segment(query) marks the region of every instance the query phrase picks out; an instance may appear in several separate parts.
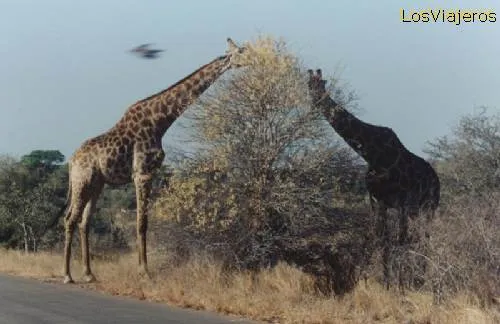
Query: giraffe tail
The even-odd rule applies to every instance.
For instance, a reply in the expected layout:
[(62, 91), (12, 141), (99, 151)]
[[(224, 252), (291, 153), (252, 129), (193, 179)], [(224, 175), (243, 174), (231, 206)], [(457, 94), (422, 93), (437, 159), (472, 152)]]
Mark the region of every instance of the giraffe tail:
[(42, 236), (50, 229), (54, 227), (58, 222), (61, 217), (67, 210), (70, 204), (72, 195), (72, 186), (71, 179), (70, 179), (65, 203), (64, 204), (61, 208), (58, 213), (54, 214), (54, 215), (49, 221), (47, 225), (43, 231)]

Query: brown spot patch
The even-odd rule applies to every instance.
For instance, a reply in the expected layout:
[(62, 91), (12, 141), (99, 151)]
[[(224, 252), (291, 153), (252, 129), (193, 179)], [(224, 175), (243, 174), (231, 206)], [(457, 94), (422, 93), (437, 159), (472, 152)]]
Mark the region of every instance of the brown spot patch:
[(147, 130), (141, 129), (139, 133), (139, 137), (142, 139), (147, 140), (149, 137), (147, 132), (145, 131)]
[(167, 97), (166, 104), (169, 105), (173, 105), (175, 101), (175, 98), (173, 94), (171, 94)]
[(185, 88), (185, 91), (187, 91), (191, 90), (192, 86), (191, 82), (190, 81), (186, 81), (184, 84)]
[(137, 149), (142, 152), (144, 151), (146, 146), (144, 142), (140, 142), (136, 144)]
[[(134, 134), (133, 130), (128, 130), (126, 134), (126, 135), (128, 138), (128, 139), (132, 140), (134, 138)], [(138, 131), (138, 126), (137, 129)]]

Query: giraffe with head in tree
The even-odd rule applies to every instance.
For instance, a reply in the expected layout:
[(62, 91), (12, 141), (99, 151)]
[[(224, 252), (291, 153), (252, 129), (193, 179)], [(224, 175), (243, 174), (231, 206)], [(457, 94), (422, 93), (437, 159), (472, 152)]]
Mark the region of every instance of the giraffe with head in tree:
[[(72, 156), (69, 162), (69, 185), (67, 201), (65, 206), (64, 283), (73, 283), (70, 270), (71, 248), (74, 231), (78, 223), (80, 236), (82, 264), (84, 268), (83, 279), (87, 283), (95, 280), (90, 266), (88, 233), (90, 219), (96, 208), (96, 203), (105, 184), (119, 185), (134, 182), (136, 191), (137, 211), (137, 241), (139, 273), (148, 276), (146, 243), (148, 223), (148, 202), (150, 198), (153, 174), (160, 167), (165, 156), (162, 146), (162, 138), (167, 130), (192, 102), (196, 99), (227, 70), (245, 65), (245, 58), (248, 54), (247, 47), (239, 47), (228, 37), (228, 49), (225, 55), (218, 57), (168, 88), (130, 106), (120, 120), (108, 131), (83, 143)], [(50, 225), (57, 223), (58, 217), (53, 219)]]
[(400, 141), (398, 137), (392, 129), (388, 127), (373, 125), (362, 121), (349, 112), (331, 98), (326, 88), (326, 81), (322, 77), (321, 69), (317, 69), (315, 74), (313, 70), (308, 71), (309, 75), (308, 86), (310, 93), (313, 107), (319, 109), (336, 132), (344, 139), (346, 143), (362, 157), (368, 165), (365, 181), (369, 194), (372, 211), (376, 214), (377, 220), (376, 230), (377, 236), (382, 238), (383, 244), (384, 279), (388, 282), (389, 272), (388, 266), (389, 258), (389, 230), (387, 222), (387, 208), (396, 208), (399, 213), (399, 229), (398, 238), (400, 246), (408, 243), (408, 229), (409, 217), (413, 218), (421, 213), (427, 214), (428, 219), (432, 217), (439, 204), (440, 196), (440, 181), (433, 167), (425, 160), (409, 151)]

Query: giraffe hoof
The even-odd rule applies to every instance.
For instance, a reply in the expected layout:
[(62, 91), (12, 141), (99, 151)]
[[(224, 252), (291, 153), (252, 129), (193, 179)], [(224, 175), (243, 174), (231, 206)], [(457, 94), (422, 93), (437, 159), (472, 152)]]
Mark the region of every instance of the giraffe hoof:
[(84, 275), (82, 279), (85, 283), (90, 283), (95, 282), (97, 281), (94, 275), (92, 274), (86, 274), (88, 275)]
[(74, 282), (74, 280), (70, 277), (72, 276), (66, 275), (64, 278), (63, 283), (66, 284), (73, 284)]
[(139, 268), (138, 272), (139, 276), (143, 278), (143, 279), (150, 280), (151, 278), (151, 277), (148, 271), (145, 269), (141, 267), (142, 268)]

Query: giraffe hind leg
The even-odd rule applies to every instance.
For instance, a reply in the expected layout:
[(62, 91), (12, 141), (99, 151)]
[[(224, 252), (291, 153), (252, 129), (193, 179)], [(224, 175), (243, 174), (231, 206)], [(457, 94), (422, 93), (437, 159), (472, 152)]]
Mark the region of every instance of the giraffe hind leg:
[(64, 258), (64, 283), (74, 283), (71, 275), (70, 266), (72, 249), (71, 244), (72, 246), (73, 236), (77, 221), (81, 218), (86, 202), (82, 196), (77, 195), (75, 200), (71, 203), (71, 207), (66, 215), (65, 220), (65, 235)]
[(410, 235), (409, 224), (410, 219), (416, 219), (420, 213), (419, 207), (411, 203), (401, 208), (399, 218), (398, 249), (398, 278), (400, 290), (404, 293), (405, 287), (411, 288), (412, 283), (418, 281), (418, 268), (419, 264), (414, 262), (416, 261), (410, 256), (410, 244), (415, 243), (415, 239), (419, 237), (418, 232)]
[(93, 181), (93, 172), (82, 169), (73, 168), (70, 178), (72, 188), (70, 205), (65, 218), (65, 235), (64, 258), (64, 283), (72, 283), (74, 282), (72, 277), (70, 267), (72, 251), (72, 242), (75, 229), (78, 222), (81, 222), (85, 208), (91, 198), (91, 194), (94, 188), (92, 187)]
[(90, 199), (87, 203), (83, 212), (83, 216), (79, 225), (80, 238), (81, 250), (82, 264), (84, 268), (83, 275), (83, 281), (88, 283), (96, 281), (96, 279), (91, 270), (90, 264), (89, 243), (88, 233), (89, 229), (89, 223), (93, 214), (95, 213), (97, 200), (102, 190), (104, 183), (101, 181), (95, 181), (92, 187), (92, 195)]
[(70, 273), (70, 269), (71, 247), (73, 234), (74, 230), (74, 226), (71, 222), (72, 216), (72, 211), (73, 209), (71, 204), (66, 213), (64, 221), (65, 231), (64, 259), (64, 267), (63, 274), (64, 276), (63, 283), (68, 284), (74, 282)]

